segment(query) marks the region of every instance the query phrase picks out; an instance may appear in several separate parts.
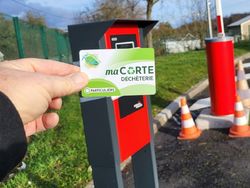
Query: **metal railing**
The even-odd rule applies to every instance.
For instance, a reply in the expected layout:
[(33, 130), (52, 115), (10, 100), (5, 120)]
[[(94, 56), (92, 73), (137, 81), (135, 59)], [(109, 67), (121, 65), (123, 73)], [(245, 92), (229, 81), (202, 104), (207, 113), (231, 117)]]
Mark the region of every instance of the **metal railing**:
[(53, 59), (69, 63), (71, 62), (71, 54), (69, 44), (68, 35), (62, 31), (56, 29), (52, 29), (45, 26), (32, 25), (22, 20), (17, 17), (12, 17), (8, 15), (0, 13), (0, 50), (4, 55), (4, 59), (13, 59), (29, 57), (42, 58), (49, 59)]

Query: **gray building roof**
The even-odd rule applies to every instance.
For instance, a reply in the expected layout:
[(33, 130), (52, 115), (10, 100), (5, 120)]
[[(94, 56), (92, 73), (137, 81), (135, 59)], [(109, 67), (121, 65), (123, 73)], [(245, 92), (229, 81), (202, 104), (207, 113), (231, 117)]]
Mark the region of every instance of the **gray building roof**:
[(248, 16), (247, 16), (239, 20), (228, 25), (228, 27), (240, 26), (241, 24), (245, 22), (250, 21), (250, 15)]

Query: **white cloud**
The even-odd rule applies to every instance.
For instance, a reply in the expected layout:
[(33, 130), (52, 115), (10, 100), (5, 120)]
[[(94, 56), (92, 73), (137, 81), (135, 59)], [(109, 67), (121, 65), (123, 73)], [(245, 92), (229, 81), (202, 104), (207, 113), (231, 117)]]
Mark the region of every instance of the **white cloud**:
[(24, 11), (19, 12), (18, 14), (14, 14), (11, 16), (17, 16), (15, 17), (23, 18), (26, 14), (26, 12)]

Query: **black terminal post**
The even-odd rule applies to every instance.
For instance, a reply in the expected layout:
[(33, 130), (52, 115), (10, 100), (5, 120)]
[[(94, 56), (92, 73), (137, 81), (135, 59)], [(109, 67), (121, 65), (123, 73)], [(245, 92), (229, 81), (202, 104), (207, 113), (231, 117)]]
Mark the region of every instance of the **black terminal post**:
[[(108, 97), (88, 98), (80, 97), (80, 101), (82, 113), (85, 134), (88, 152), (88, 159), (93, 171), (93, 177), (95, 188), (124, 188), (120, 164), (125, 160), (131, 156), (132, 162), (135, 186), (137, 188), (159, 188), (153, 136), (154, 137), (152, 119), (151, 105), (149, 96), (123, 96), (121, 97)], [(75, 64), (79, 64), (79, 50), (100, 49), (135, 48), (144, 46), (144, 40), (147, 34), (155, 25), (158, 21), (136, 20), (123, 20), (118, 19), (107, 21), (81, 24), (68, 26), (69, 36), (73, 60)], [(140, 108), (134, 108), (139, 101), (141, 103)]]

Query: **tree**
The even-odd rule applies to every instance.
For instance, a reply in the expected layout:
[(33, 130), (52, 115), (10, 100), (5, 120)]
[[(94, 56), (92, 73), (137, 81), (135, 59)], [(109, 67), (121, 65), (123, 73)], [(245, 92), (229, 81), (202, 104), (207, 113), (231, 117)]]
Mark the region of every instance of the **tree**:
[[(152, 13), (153, 7), (156, 3), (160, 1), (161, 0), (94, 0), (94, 2), (91, 7), (86, 7), (85, 10), (76, 15), (75, 18), (76, 23), (82, 23), (96, 21), (100, 21), (117, 18), (130, 19), (145, 19), (145, 12), (147, 21), (152, 19)], [(148, 47), (153, 47), (152, 34), (150, 31), (147, 37), (147, 41)], [(143, 2), (146, 2), (146, 13), (145, 11), (145, 7), (144, 9), (145, 3)]]
[[(152, 18), (152, 10), (154, 5), (158, 2), (160, 1), (158, 0), (146, 0), (147, 4), (146, 14), (146, 18), (147, 20), (151, 20)], [(147, 37), (147, 41), (148, 47), (152, 48), (153, 47), (152, 32), (149, 32)]]
[[(183, 2), (179, 1), (179, 6), (181, 10), (182, 16), (181, 16), (183, 20), (181, 21), (183, 22), (182, 26), (177, 29), (179, 34), (183, 36), (187, 34), (188, 33), (190, 33), (200, 39), (200, 44), (202, 48), (204, 45), (204, 39), (206, 36), (208, 32), (207, 12), (206, 5), (206, 1), (196, 0), (189, 0), (191, 1), (187, 1)], [(213, 5), (211, 9), (213, 13), (215, 8)], [(180, 3), (185, 3), (183, 4)]]
[[(95, 21), (100, 21), (117, 18), (134, 19), (141, 19), (145, 18), (145, 13), (146, 13), (146, 19), (151, 21), (152, 17), (152, 11), (153, 7), (156, 3), (160, 1), (161, 0), (94, 0), (94, 2), (91, 7), (86, 7), (85, 10), (76, 15), (75, 18), (76, 23), (81, 23)], [(153, 46), (152, 38), (152, 34), (153, 33), (149, 32), (147, 39), (148, 46), (151, 47)], [(146, 12), (144, 6), (144, 2), (146, 2)]]
[(4, 58), (7, 59), (14, 59), (18, 57), (18, 55), (16, 43), (15, 32), (13, 28), (13, 24), (11, 19), (8, 19), (1, 15), (0, 16), (0, 42), (0, 51), (4, 54)]
[[(140, 18), (144, 18), (145, 13), (144, 8), (141, 3), (141, 0), (126, 0), (126, 3), (125, 10), (127, 13), (127, 16), (125, 17), (133, 19)], [(126, 10), (127, 8), (127, 11)]]
[(153, 42), (155, 49), (156, 56), (157, 55), (161, 55), (165, 53), (166, 52), (166, 48), (165, 44), (166, 40), (173, 38), (175, 38), (175, 29), (173, 29), (170, 23), (166, 22), (161, 22), (163, 23), (159, 23), (158, 27), (157, 27), (152, 31), (153, 39), (154, 42)]
[(93, 7), (86, 7), (84, 11), (81, 11), (77, 16), (76, 14), (75, 19), (77, 23), (81, 23), (93, 21), (102, 21), (116, 18), (131, 19), (140, 19), (144, 17), (145, 13), (145, 12), (142, 5), (140, 0), (95, 0), (92, 6)]
[(36, 14), (30, 11), (28, 11), (24, 17), (24, 20), (30, 24), (32, 25), (45, 26), (47, 25), (44, 17), (38, 14)]

